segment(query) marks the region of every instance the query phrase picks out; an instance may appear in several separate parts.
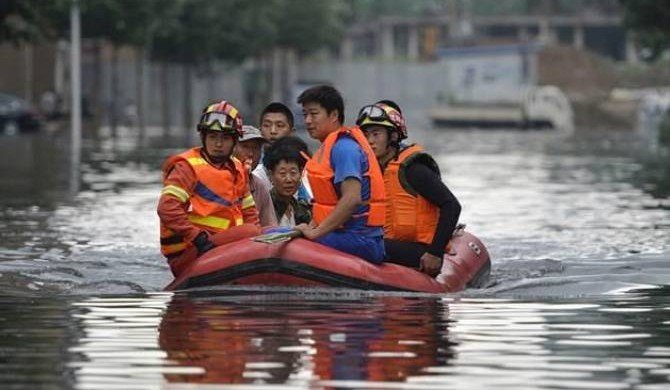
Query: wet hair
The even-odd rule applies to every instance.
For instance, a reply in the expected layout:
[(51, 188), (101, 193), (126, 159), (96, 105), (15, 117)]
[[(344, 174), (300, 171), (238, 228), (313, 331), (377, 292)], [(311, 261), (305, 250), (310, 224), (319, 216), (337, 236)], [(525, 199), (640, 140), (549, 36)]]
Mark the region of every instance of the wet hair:
[(261, 113), (260, 118), (260, 123), (262, 123), (264, 116), (268, 113), (277, 113), (284, 114), (286, 117), (289, 125), (292, 129), (294, 126), (294, 116), (291, 110), (287, 106), (282, 103), (278, 102), (272, 102), (265, 107)]
[(329, 115), (334, 110), (338, 110), (338, 119), (341, 124), (344, 123), (344, 102), (342, 96), (338, 90), (331, 86), (325, 85), (318, 85), (310, 88), (302, 92), (297, 99), (297, 103), (303, 105), (307, 103), (319, 103), (326, 111)]
[(395, 109), (402, 115), (402, 112), (399, 106), (395, 101), (385, 99), (377, 102), (374, 104), (384, 104), (391, 107)]
[(263, 160), (263, 164), (268, 171), (273, 171), (276, 166), (282, 161), (285, 161), (289, 163), (296, 163), (302, 171), (308, 160), (300, 153), (302, 152), (311, 157), (307, 144), (301, 139), (295, 136), (287, 136), (277, 140), (266, 149)]

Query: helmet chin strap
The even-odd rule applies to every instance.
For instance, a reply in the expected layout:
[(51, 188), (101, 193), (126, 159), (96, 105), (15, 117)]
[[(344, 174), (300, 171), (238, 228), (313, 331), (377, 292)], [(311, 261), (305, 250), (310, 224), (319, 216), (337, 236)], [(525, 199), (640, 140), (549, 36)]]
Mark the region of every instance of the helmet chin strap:
[[(395, 149), (395, 151), (399, 150), (400, 146), (399, 135), (397, 130), (395, 130), (387, 129), (388, 138), (387, 147), (388, 148), (390, 147)], [(391, 135), (396, 134), (396, 138), (394, 139), (395, 138)]]
[(390, 147), (395, 149), (399, 149), (400, 147), (400, 143), (398, 141), (390, 140), (389, 140), (387, 144), (387, 148)]
[(386, 150), (388, 153), (384, 155), (381, 161), (381, 165), (385, 167), (389, 162), (397, 156), (400, 146), (398, 141), (393, 139), (392, 135), (395, 131), (397, 133), (395, 130), (387, 129), (388, 139), (386, 146)]
[(230, 159), (231, 154), (224, 156), (218, 156), (216, 157), (211, 155), (207, 152), (206, 148), (203, 148), (204, 152), (206, 156), (209, 161), (215, 164), (220, 164)]

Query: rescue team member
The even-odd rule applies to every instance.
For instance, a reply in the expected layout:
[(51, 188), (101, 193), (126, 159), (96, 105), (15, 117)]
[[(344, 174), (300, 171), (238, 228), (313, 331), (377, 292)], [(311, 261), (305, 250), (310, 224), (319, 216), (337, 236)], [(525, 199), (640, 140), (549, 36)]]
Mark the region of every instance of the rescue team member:
[(435, 276), (440, 272), (445, 249), (457, 224), (461, 209), (460, 203), (442, 181), (438, 165), (430, 155), (423, 151), (422, 147), (416, 144), (407, 144), (400, 142), (407, 138), (407, 129), (400, 109), (396, 103), (385, 99), (375, 104), (363, 107), (360, 111), (356, 123), (363, 131), (382, 168), (387, 198), (386, 217), (384, 228), (385, 245), (388, 261), (416, 268), (429, 275)]
[[(267, 142), (265, 150), (269, 147), (276, 141), (282, 138), (295, 135), (294, 118), (291, 109), (282, 103), (278, 102), (272, 102), (263, 109), (260, 116), (260, 127), (262, 135)], [(311, 202), (312, 197), (307, 180), (303, 177), (298, 190), (295, 195), (295, 198), (304, 202)], [(263, 165), (259, 165), (253, 172), (270, 187), (272, 186), (268, 170)]]
[(175, 276), (179, 274), (200, 255), (216, 246), (244, 237), (260, 234), (259, 218), (253, 198), (250, 192), (248, 175), (242, 163), (231, 155), (235, 145), (242, 134), (242, 118), (237, 109), (225, 100), (206, 107), (197, 126), (203, 146), (194, 148), (169, 158), (165, 163), (163, 169), (163, 186), (158, 206), (158, 213), (160, 220), (161, 251), (167, 258), (172, 271)]
[(267, 142), (261, 134), (260, 130), (252, 126), (243, 125), (243, 134), (234, 149), (233, 156), (243, 163), (249, 175), (249, 185), (259, 216), (261, 226), (276, 226), (277, 224), (274, 207), (270, 195), (270, 191), (271, 187), (255, 173), (255, 169), (259, 164), (262, 153), (262, 149)]
[(321, 145), (312, 158), (306, 164), (307, 175), (313, 194), (313, 220), (308, 224), (301, 224), (295, 227), (307, 238), (328, 246), (360, 257), (372, 263), (381, 263), (384, 258), (383, 228), (385, 213), (384, 184), (380, 169), (374, 154), (360, 129), (356, 127), (348, 128), (344, 127), (344, 104), (341, 94), (334, 88), (326, 85), (313, 87), (304, 91), (298, 98), (298, 103), (302, 105), (306, 128), (311, 137), (320, 141)]

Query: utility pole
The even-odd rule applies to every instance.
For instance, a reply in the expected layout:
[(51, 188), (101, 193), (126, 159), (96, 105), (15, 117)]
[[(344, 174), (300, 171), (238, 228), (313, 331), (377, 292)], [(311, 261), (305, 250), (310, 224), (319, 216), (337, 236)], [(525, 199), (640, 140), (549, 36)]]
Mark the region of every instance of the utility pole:
[(79, 172), (81, 156), (81, 60), (81, 37), (80, 14), (79, 4), (78, 0), (73, 0), (70, 11), (70, 30), (71, 35), (70, 50), (71, 59), (70, 64), (71, 100), (71, 171), (70, 186), (71, 194), (74, 195), (79, 191)]

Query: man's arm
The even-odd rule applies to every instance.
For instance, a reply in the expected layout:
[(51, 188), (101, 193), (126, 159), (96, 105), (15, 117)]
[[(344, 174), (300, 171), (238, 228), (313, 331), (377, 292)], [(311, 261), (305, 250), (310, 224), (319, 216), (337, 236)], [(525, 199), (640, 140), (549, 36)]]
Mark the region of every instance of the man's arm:
[(340, 185), (340, 197), (333, 211), (321, 222), (319, 226), (314, 226), (313, 221), (308, 225), (304, 225), (296, 228), (301, 231), (306, 238), (315, 239), (323, 236), (333, 231), (341, 226), (350, 219), (352, 215), (356, 212), (357, 208), (363, 204), (361, 195), (364, 166), (367, 161), (363, 151), (355, 140), (347, 136), (343, 136), (337, 141), (332, 150), (331, 155), (331, 163), (334, 173), (333, 181), (335, 185)]
[(189, 200), (193, 190), (196, 180), (194, 173), (186, 161), (179, 161), (175, 165), (171, 172), (169, 172), (164, 182), (165, 183), (160, 195), (157, 211), (160, 219), (164, 226), (174, 231), (183, 237), (186, 242), (190, 242), (202, 231), (188, 220), (186, 208), (186, 204)]
[(333, 211), (315, 228), (309, 226), (305, 224), (296, 226), (296, 229), (300, 230), (307, 239), (314, 239), (319, 238), (335, 230), (348, 220), (362, 203), (361, 198), (361, 182), (355, 178), (347, 178), (341, 184), (341, 197), (338, 201)]
[(461, 210), (461, 205), (453, 194), (442, 181), (440, 175), (428, 167), (424, 164), (417, 162), (407, 167), (406, 176), (408, 182), (413, 189), (432, 204), (439, 208), (439, 216), (435, 234), (433, 240), (426, 252), (441, 258), (444, 254), (444, 250), (456, 226)]
[(247, 191), (247, 193), (244, 197), (242, 203), (242, 212), (243, 220), (245, 224), (252, 224), (260, 226), (260, 222), (258, 210), (257, 210), (254, 199), (250, 191)]

